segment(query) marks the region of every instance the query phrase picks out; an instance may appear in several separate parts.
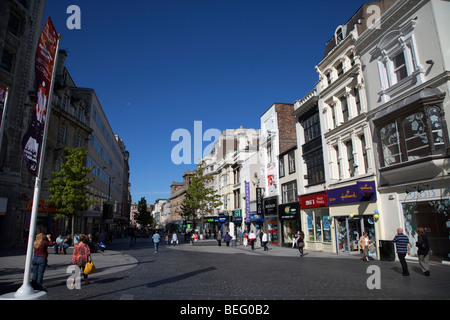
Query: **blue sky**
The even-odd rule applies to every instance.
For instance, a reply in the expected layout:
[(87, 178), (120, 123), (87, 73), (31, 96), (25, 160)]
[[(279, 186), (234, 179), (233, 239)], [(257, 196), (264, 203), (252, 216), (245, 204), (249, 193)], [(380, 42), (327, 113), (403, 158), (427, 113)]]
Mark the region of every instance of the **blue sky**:
[[(326, 42), (332, 37), (337, 26), (346, 23), (365, 1), (353, 0), (328, 1), (274, 0), (135, 0), (124, 1), (108, 0), (47, 0), (45, 17), (50, 16), (57, 30), (62, 36), (60, 48), (68, 50), (66, 65), (77, 86), (94, 88), (113, 131), (123, 139), (130, 154), (130, 177), (132, 200), (137, 203), (144, 196), (148, 203), (170, 196), (170, 184), (174, 181), (182, 181), (184, 171), (196, 169), (194, 164), (172, 164), (171, 151), (179, 142), (171, 142), (171, 135), (177, 128), (190, 131), (193, 144), (194, 138), (194, 121), (202, 121), (203, 132), (209, 129), (260, 128), (260, 116), (275, 102), (293, 103), (308, 93), (319, 79), (314, 68), (323, 57)], [(68, 30), (66, 22), (71, 15), (65, 12), (70, 5), (77, 5), (81, 10), (81, 30)], [(204, 148), (211, 142), (204, 142)]]

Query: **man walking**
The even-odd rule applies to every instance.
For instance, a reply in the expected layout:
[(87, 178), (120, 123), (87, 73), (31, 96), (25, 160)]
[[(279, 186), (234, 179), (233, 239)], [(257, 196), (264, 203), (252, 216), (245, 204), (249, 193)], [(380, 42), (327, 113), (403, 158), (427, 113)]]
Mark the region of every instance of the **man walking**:
[(403, 234), (403, 229), (398, 227), (397, 231), (397, 235), (394, 237), (393, 242), (396, 244), (397, 254), (403, 270), (402, 275), (405, 276), (409, 276), (409, 273), (405, 257), (406, 257), (406, 254), (410, 255), (410, 250), (411, 244), (410, 246), (409, 240), (407, 236)]
[(152, 238), (154, 244), (155, 252), (156, 253), (158, 253), (158, 249), (159, 243), (161, 239), (161, 238), (158, 232), (155, 232), (155, 233)]
[(251, 231), (248, 237), (249, 237), (250, 242), (252, 250), (254, 250), (254, 245), (256, 240), (256, 236), (254, 232), (253, 231), (252, 229)]

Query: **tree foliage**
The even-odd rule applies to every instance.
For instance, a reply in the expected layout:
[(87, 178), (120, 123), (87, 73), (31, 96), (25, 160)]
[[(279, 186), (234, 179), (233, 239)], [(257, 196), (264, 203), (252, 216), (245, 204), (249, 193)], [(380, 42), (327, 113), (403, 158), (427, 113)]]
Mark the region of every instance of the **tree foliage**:
[(85, 165), (86, 156), (89, 152), (80, 148), (66, 148), (67, 155), (63, 164), (62, 162), (61, 170), (57, 172), (53, 172), (53, 178), (45, 181), (51, 185), (49, 189), (51, 194), (48, 202), (53, 203), (58, 212), (55, 216), (55, 219), (59, 219), (63, 217), (74, 216), (80, 211), (86, 210), (89, 206), (96, 202), (87, 199), (87, 186), (91, 184), (95, 179), (91, 179), (87, 178), (87, 173), (91, 172), (96, 167), (87, 168)]
[(210, 186), (213, 180), (213, 176), (210, 174), (205, 174), (204, 162), (200, 162), (191, 179), (191, 183), (188, 187), (185, 198), (183, 201), (181, 216), (187, 220), (191, 220), (194, 225), (193, 229), (195, 230), (195, 219), (202, 219), (208, 213), (213, 213), (214, 209), (221, 205), (220, 196), (216, 194), (216, 190)]
[(146, 197), (142, 197), (138, 204), (138, 212), (135, 216), (135, 220), (140, 224), (145, 227), (152, 224), (153, 220), (150, 210), (149, 212), (148, 209), (147, 202), (145, 198)]

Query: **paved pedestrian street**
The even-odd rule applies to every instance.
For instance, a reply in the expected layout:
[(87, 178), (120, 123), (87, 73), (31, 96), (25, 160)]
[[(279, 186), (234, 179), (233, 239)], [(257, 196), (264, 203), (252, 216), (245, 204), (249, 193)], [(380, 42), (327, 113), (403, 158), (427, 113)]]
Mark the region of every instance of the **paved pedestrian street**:
[[(410, 277), (402, 277), (400, 263), (380, 261), (363, 262), (359, 256), (339, 256), (322, 253), (305, 251), (304, 257), (299, 257), (297, 249), (272, 247), (266, 253), (258, 246), (253, 252), (250, 247), (238, 246), (218, 246), (215, 240), (203, 240), (192, 246), (188, 243), (172, 246), (162, 244), (158, 254), (154, 253), (151, 239), (139, 239), (133, 248), (126, 239), (121, 239), (108, 246), (103, 257), (97, 252), (93, 256), (98, 271), (90, 277), (90, 285), (85, 285), (81, 280), (81, 288), (70, 290), (66, 285), (68, 276), (67, 269), (70, 264), (70, 248), (67, 255), (54, 255), (50, 249), (49, 264), (44, 277), (44, 284), (47, 288), (48, 300), (175, 300), (182, 301), (231, 300), (237, 303), (250, 300), (256, 301), (307, 300), (434, 300), (449, 299), (450, 285), (450, 266), (433, 264), (430, 278), (423, 276), (418, 263), (409, 261)], [(0, 294), (14, 291), (20, 286), (24, 259), (24, 255), (6, 256), (0, 257), (1, 264), (0, 279)], [(376, 282), (376, 272), (369, 271), (369, 267), (377, 270), (380, 277)]]

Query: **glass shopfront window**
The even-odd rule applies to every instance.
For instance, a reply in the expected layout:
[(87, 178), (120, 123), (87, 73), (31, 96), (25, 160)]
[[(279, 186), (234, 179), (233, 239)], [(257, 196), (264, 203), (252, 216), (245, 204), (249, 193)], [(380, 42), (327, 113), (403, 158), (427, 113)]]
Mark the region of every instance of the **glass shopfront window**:
[(307, 220), (307, 240), (311, 241), (320, 242), (331, 242), (331, 237), (330, 224), (328, 218), (328, 210), (324, 209), (316, 209), (312, 210), (306, 210)]
[[(411, 245), (411, 255), (417, 256), (417, 248), (415, 244), (417, 241), (417, 228), (422, 227), (425, 231), (425, 235), (428, 237), (431, 249), (433, 253), (429, 258), (435, 260), (450, 261), (450, 220), (447, 213), (450, 212), (450, 199), (443, 199), (441, 200), (418, 201), (402, 203), (405, 222), (405, 228), (404, 232), (409, 238)], [(430, 195), (434, 195), (437, 191), (432, 188), (422, 191), (421, 196)]]

